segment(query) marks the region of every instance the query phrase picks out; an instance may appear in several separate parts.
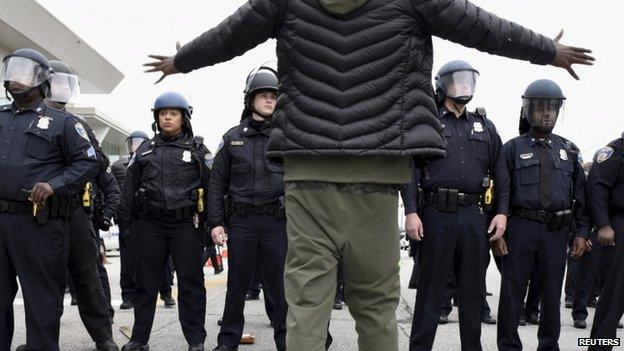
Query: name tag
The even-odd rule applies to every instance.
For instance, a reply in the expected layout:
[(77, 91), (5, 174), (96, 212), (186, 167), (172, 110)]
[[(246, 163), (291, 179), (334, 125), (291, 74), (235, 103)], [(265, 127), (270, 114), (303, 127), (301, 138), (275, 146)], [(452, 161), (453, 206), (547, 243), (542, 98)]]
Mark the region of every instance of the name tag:
[(530, 159), (535, 155), (532, 153), (525, 153), (527, 154), (522, 154), (521, 153), (520, 158), (524, 160), (529, 159)]
[(242, 146), (244, 145), (244, 141), (231, 141), (231, 146)]

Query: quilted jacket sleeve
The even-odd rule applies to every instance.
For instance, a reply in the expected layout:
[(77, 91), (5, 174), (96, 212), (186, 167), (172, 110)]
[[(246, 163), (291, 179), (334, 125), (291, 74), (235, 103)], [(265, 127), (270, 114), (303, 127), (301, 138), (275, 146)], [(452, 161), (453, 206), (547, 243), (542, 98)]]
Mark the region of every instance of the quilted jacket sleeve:
[(285, 0), (250, 0), (216, 27), (209, 30), (185, 45), (179, 50), (174, 59), (174, 65), (180, 72), (187, 73), (193, 70), (227, 61), (244, 53), (269, 39), (274, 38), (279, 28), (281, 21)]
[(550, 64), (555, 57), (556, 49), (553, 40), (522, 26), (499, 17), (480, 8), (466, 0), (412, 0), (418, 19), (431, 34), (448, 40), (492, 54), (517, 59), (529, 61), (535, 64)]

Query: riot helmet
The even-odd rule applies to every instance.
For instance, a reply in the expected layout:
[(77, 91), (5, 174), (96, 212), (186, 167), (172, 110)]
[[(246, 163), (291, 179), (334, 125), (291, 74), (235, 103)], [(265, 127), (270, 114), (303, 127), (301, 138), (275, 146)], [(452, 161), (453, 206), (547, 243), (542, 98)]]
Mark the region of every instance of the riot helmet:
[(155, 101), (152, 109), (154, 120), (152, 127), (153, 132), (160, 131), (160, 127), (158, 123), (159, 119), (159, 112), (164, 109), (177, 109), (181, 111), (183, 116), (183, 128), (192, 133), (191, 118), (193, 111), (192, 107), (184, 96), (176, 92), (165, 92), (158, 97)]
[(125, 141), (126, 145), (126, 149), (127, 153), (131, 155), (135, 153), (138, 148), (144, 141), (149, 140), (149, 138), (147, 134), (141, 131), (135, 131), (131, 133), (130, 133), (126, 139)]
[(468, 63), (460, 60), (456, 60), (449, 62), (442, 66), (435, 77), (437, 103), (441, 105), (446, 97), (450, 98), (454, 102), (461, 105), (465, 105), (469, 103), (473, 97), (475, 92), (476, 82), (479, 72)]
[(53, 102), (64, 104), (68, 103), (72, 98), (80, 93), (79, 79), (73, 70), (65, 63), (57, 60), (50, 60), (50, 64), (54, 71), (53, 75), (50, 78), (50, 93), (48, 99)]
[(540, 79), (530, 84), (526, 89), (522, 97), (522, 110), (521, 117), (526, 120), (533, 130), (540, 133), (551, 133), (563, 109), (566, 98), (561, 89), (555, 82), (547, 79)]
[(28, 48), (23, 48), (14, 51), (3, 59), (3, 66), (0, 78), (7, 92), (15, 99), (20, 100), (27, 97), (33, 89), (40, 89), (42, 96), (46, 98), (49, 87), (49, 79), (54, 72), (47, 58), (36, 50)]

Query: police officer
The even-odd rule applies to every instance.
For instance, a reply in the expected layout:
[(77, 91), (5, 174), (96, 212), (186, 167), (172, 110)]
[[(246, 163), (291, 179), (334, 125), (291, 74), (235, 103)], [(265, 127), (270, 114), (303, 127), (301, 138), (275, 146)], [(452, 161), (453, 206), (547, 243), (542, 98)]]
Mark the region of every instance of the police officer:
[(17, 290), (16, 275), (20, 280), (20, 285), (25, 302), (27, 341), (19, 350), (60, 350), (58, 345), (62, 300), (61, 292), (66, 283), (69, 231), (69, 221), (79, 203), (78, 194), (97, 171), (97, 161), (95, 151), (83, 133), (84, 127), (69, 114), (46, 106), (44, 100), (50, 86), (49, 80), (53, 71), (47, 59), (40, 53), (31, 49), (19, 49), (4, 58), (1, 77), (4, 87), (14, 100), (12, 104), (0, 108), (0, 350), (10, 350), (13, 333), (13, 303)]
[[(275, 107), (278, 82), (276, 74), (272, 69), (262, 66), (253, 71), (247, 78), (245, 92), (245, 106), (240, 124), (227, 132), (223, 137), (220, 148), (215, 157), (209, 191), (209, 221), (213, 241), (220, 246), (227, 240), (229, 269), (225, 307), (216, 350), (225, 351), (236, 350), (240, 342), (244, 324), (243, 309), (252, 274), (257, 261), (261, 261), (258, 273), (265, 284), (265, 296), (269, 291), (274, 302), (273, 315), (269, 317), (273, 325), (275, 342), (278, 350), (285, 350), (285, 326), (286, 306), (283, 281), (284, 265), (287, 248), (286, 225), (282, 198), (284, 193), (283, 173), (269, 171), (265, 155), (271, 128), (271, 117)], [(223, 197), (228, 197), (227, 207)], [(227, 221), (228, 233), (224, 232)]]
[(154, 119), (153, 130), (158, 132), (151, 141), (142, 143), (132, 158), (127, 170), (122, 196), (120, 219), (126, 223), (132, 222), (132, 230), (135, 237), (137, 261), (136, 272), (136, 290), (133, 302), (135, 320), (131, 340), (121, 349), (126, 351), (149, 350), (148, 342), (154, 317), (158, 291), (170, 254), (177, 271), (180, 304), (179, 312), (182, 329), (190, 350), (196, 351), (203, 350), (206, 333), (204, 326), (206, 301), (202, 263), (205, 235), (203, 227), (205, 223), (205, 193), (210, 175), (211, 154), (203, 144), (203, 138), (194, 136), (191, 125), (192, 108), (184, 97), (174, 92), (167, 92), (157, 98), (153, 106)]
[[(433, 345), (446, 284), (451, 272), (455, 272), (457, 284), (462, 349), (481, 349), (480, 335), (481, 331), (483, 288), (488, 241), (487, 231), (495, 240), (505, 231), (508, 202), (508, 173), (501, 153), (502, 143), (493, 123), (485, 117), (484, 111), (470, 112), (466, 111), (466, 104), (472, 99), (478, 73), (471, 65), (463, 61), (451, 61), (443, 66), (436, 76), (436, 90), (440, 120), (444, 127), (444, 135), (448, 144), (446, 157), (431, 162), (424, 167), (419, 183), (423, 196), (420, 210), (413, 196), (403, 198), (406, 205), (406, 229), (411, 239), (422, 240), (419, 245), (422, 255), (420, 278), (410, 339), (410, 350), (430, 350)], [(496, 213), (488, 227), (488, 214), (483, 210), (486, 205)], [(496, 202), (492, 201), (492, 182), (495, 186)], [(421, 211), (423, 223), (415, 210)], [(417, 184), (412, 184), (410, 188), (415, 189)]]
[[(133, 308), (133, 304), (132, 300), (135, 288), (135, 281), (136, 257), (129, 225), (117, 219), (119, 227), (120, 269), (120, 283), (122, 299), (122, 303), (119, 308), (123, 310)], [(121, 157), (111, 165), (111, 171), (117, 182), (120, 188), (122, 188), (125, 180), (126, 172), (130, 159), (136, 150), (145, 140), (149, 140), (149, 137), (143, 131), (133, 131), (126, 139), (126, 149), (128, 156)], [(169, 259), (164, 273), (160, 291), (161, 299), (165, 301), (165, 307), (171, 307), (175, 305), (175, 301), (171, 295), (171, 286), (173, 283), (173, 268)]]
[(560, 330), (560, 300), (565, 268), (568, 239), (571, 230), (570, 225), (574, 219), (575, 236), (572, 255), (577, 258), (589, 247), (586, 240), (589, 222), (584, 193), (585, 175), (578, 159), (578, 150), (574, 144), (564, 138), (552, 133), (565, 97), (557, 84), (549, 80), (538, 80), (529, 85), (524, 93), (521, 117), (524, 123), (530, 125), (530, 131), (507, 142), (504, 147), (504, 151), (511, 178), (510, 212), (511, 216), (505, 237), (496, 242), (504, 247), (508, 254), (504, 257), (498, 318), (499, 318), (497, 339), (499, 350), (521, 350), (522, 345), (517, 328), (528, 281), (535, 267), (539, 287), (541, 316), (538, 334), (539, 349), (557, 350)]
[[(68, 268), (75, 290), (80, 315), (83, 322), (98, 350), (119, 350), (112, 338), (112, 323), (108, 308), (110, 304), (103, 288), (98, 272), (99, 252), (96, 239), (97, 235), (94, 229), (92, 221), (94, 186), (107, 175), (108, 161), (90, 127), (82, 118), (74, 116), (76, 122), (83, 126), (80, 130), (81, 136), (86, 136), (97, 152), (98, 164), (98, 175), (87, 184), (83, 193), (83, 205), (76, 209), (70, 223), (69, 249)], [(50, 79), (50, 92), (46, 102), (51, 107), (64, 111), (66, 105), (73, 97), (79, 93), (79, 80), (67, 64), (51, 59), (50, 64), (55, 72)], [(118, 207), (120, 192), (113, 180), (114, 186), (112, 200), (107, 216)]]
[[(589, 173), (588, 186), (589, 207), (597, 229), (599, 243), (608, 247), (614, 247), (615, 255), (605, 283), (602, 288), (595, 315), (590, 336), (594, 338), (615, 338), (618, 322), (624, 313), (624, 174), (624, 133), (621, 138), (613, 141), (596, 153), (592, 167)], [(613, 346), (598, 346), (589, 348), (589, 350), (611, 350)]]

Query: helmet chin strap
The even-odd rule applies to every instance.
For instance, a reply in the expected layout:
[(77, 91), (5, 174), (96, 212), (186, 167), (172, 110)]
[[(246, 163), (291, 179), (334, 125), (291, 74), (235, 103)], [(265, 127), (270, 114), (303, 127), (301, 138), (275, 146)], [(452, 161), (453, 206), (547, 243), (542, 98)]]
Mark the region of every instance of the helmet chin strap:
[(459, 105), (466, 105), (472, 100), (473, 96), (469, 96), (467, 97), (449, 97), (453, 102)]

